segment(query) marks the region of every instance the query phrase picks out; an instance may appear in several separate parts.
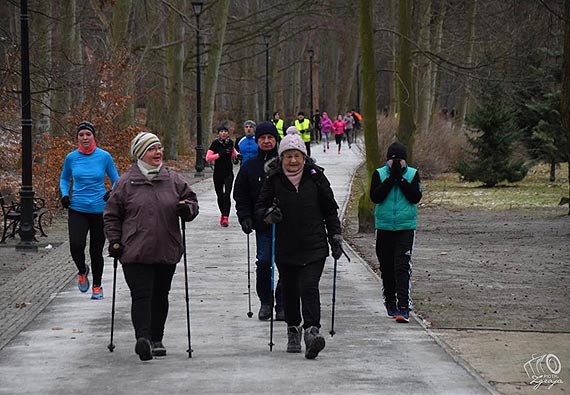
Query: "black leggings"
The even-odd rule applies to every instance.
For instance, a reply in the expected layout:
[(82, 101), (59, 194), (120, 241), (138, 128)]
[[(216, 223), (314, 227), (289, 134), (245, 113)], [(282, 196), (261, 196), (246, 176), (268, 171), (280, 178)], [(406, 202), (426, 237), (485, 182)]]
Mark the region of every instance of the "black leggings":
[(169, 302), (168, 297), (174, 273), (176, 268), (176, 264), (147, 264), (131, 263), (122, 265), (125, 278), (130, 290), (132, 303), (131, 308), (131, 316), (135, 332), (136, 339), (143, 337), (155, 342), (162, 341), (164, 332), (164, 328), (168, 313), (169, 307)]
[(93, 280), (93, 286), (100, 286), (102, 277), (104, 264), (103, 251), (105, 240), (103, 225), (103, 214), (84, 213), (69, 209), (68, 212), (68, 226), (71, 255), (78, 269), (79, 273), (86, 273), (85, 256), (85, 252), (87, 233), (91, 234), (90, 235), (89, 254), (90, 256)]
[(335, 135), (335, 139), (336, 143), (338, 146), (338, 150), (340, 153), (343, 138), (344, 134), (342, 135)]
[(325, 258), (302, 266), (277, 264), (279, 271), (279, 275), (282, 286), (283, 301), (285, 314), (285, 320), (288, 326), (298, 326), (303, 319), (303, 328), (307, 329), (312, 326), (321, 327), (320, 322), (321, 315), (320, 302), (319, 283), (323, 270), (325, 262)]
[(234, 176), (232, 171), (228, 174), (224, 174), (220, 175), (214, 174), (213, 178), (217, 200), (218, 206), (222, 216), (229, 216), (231, 204), (231, 200), (230, 199)]

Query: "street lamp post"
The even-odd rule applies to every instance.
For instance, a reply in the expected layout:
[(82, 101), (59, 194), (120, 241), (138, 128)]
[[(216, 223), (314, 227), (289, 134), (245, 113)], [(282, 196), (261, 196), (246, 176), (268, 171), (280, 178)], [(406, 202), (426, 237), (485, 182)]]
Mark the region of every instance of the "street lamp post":
[(314, 51), (311, 47), (308, 51), (310, 60), (310, 68), (309, 72), (310, 88), (310, 115), (309, 119), (312, 124), (313, 122), (312, 135), (312, 140), (315, 140), (315, 128), (313, 116), (313, 65), (313, 61)]
[(200, 59), (200, 29), (199, 18), (202, 10), (203, 2), (201, 1), (195, 1), (191, 3), (196, 17), (196, 89), (197, 93), (196, 100), (196, 129), (197, 133), (196, 156), (195, 171), (196, 169), (195, 177), (200, 177), (204, 176), (203, 171), (205, 166), (204, 161), (204, 152), (202, 144), (201, 94), (201, 82)]
[(269, 45), (270, 33), (264, 33), (263, 35), (265, 46), (265, 103), (265, 119), (268, 120), (270, 119), (269, 100)]
[(32, 130), (31, 107), (30, 79), (29, 64), (29, 42), (27, 0), (21, 0), (21, 8), (20, 12), (21, 26), (21, 62), (22, 106), (21, 110), (22, 114), (22, 184), (20, 192), (21, 209), (20, 226), (19, 234), (21, 239), (16, 246), (16, 250), (34, 251), (38, 250), (37, 244), (34, 237), (36, 232), (34, 228), (33, 207), (34, 192), (32, 182)]

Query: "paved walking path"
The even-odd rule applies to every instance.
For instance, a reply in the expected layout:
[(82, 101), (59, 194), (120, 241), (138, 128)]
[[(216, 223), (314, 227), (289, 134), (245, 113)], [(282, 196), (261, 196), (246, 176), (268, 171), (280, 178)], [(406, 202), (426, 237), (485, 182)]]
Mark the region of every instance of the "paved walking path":
[[(66, 243), (44, 258), (46, 266), (63, 265), (66, 271), (58, 277), (71, 280), (59, 293), (44, 295), (37, 305), (52, 302), (9, 342), (0, 340), (0, 374), (0, 394), (157, 394), (283, 394), (306, 393), (333, 394), (489, 394), (488, 386), (461, 366), (413, 319), (408, 325), (396, 323), (386, 316), (380, 297), (380, 282), (363, 260), (349, 250), (352, 262), (341, 259), (338, 266), (335, 324), (336, 336), (329, 337), (331, 306), (333, 262), (329, 257), (321, 282), (322, 330), (326, 337), (326, 347), (316, 360), (306, 360), (303, 354), (286, 354), (286, 323), (275, 322), (273, 352), (269, 351), (269, 323), (256, 320), (259, 305), (255, 291), (255, 271), (251, 273), (253, 318), (248, 318), (247, 271), (247, 238), (241, 231), (233, 207), (229, 228), (220, 228), (215, 195), (210, 179), (192, 186), (199, 196), (200, 216), (186, 227), (190, 292), (192, 359), (188, 359), (183, 263), (178, 264), (172, 287), (170, 309), (164, 340), (169, 355), (142, 363), (134, 352), (135, 339), (130, 318), (130, 297), (120, 266), (117, 275), (117, 284), (114, 353), (108, 351), (113, 272), (112, 259), (107, 257), (103, 283), (106, 299), (95, 302), (77, 290)], [(349, 192), (351, 177), (363, 156), (357, 146), (338, 155), (333, 150), (323, 154), (321, 145), (313, 146), (313, 154), (329, 178), (340, 206), (344, 208)], [(5, 336), (10, 331), (20, 331), (26, 318), (12, 307), (11, 312), (0, 311), (11, 324), (0, 328)], [(254, 266), (254, 237), (251, 237), (252, 270)]]

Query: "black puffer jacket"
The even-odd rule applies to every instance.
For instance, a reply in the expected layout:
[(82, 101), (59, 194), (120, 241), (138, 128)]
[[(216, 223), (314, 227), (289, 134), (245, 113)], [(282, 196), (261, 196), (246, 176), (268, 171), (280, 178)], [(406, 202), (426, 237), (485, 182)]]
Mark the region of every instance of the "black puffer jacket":
[(270, 232), (270, 227), (262, 221), (257, 220), (254, 214), (255, 206), (258, 199), (263, 182), (266, 176), (266, 171), (265, 169), (267, 162), (277, 157), (277, 149), (275, 148), (269, 151), (258, 150), (257, 156), (249, 159), (240, 169), (236, 178), (233, 196), (236, 203), (236, 212), (240, 223), (246, 218), (251, 218), (254, 224), (254, 229), (258, 232)]
[(328, 180), (320, 167), (306, 163), (298, 192), (283, 172), (281, 166), (270, 172), (262, 187), (256, 206), (257, 220), (262, 221), (266, 210), (276, 202), (283, 215), (283, 221), (276, 225), (275, 259), (279, 264), (296, 265), (305, 265), (328, 256), (329, 250), (327, 237), (341, 233), (341, 228), (338, 216), (338, 207)]

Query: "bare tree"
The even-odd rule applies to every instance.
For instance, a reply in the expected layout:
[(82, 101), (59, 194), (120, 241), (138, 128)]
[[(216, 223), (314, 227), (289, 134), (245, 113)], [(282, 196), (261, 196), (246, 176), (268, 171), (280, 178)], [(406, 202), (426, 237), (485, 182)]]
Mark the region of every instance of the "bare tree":
[(365, 141), (366, 165), (367, 174), (364, 194), (360, 197), (358, 206), (359, 228), (359, 232), (369, 232), (374, 230), (374, 208), (368, 194), (370, 188), (372, 175), (376, 169), (380, 167), (380, 157), (378, 143), (377, 118), (376, 85), (376, 72), (374, 52), (374, 36), (372, 19), (373, 11), (373, 0), (360, 0), (359, 26), (361, 49), (361, 56), (363, 87), (362, 98), (363, 126)]

